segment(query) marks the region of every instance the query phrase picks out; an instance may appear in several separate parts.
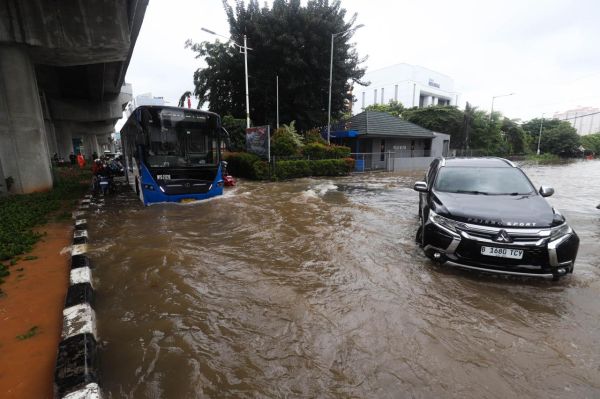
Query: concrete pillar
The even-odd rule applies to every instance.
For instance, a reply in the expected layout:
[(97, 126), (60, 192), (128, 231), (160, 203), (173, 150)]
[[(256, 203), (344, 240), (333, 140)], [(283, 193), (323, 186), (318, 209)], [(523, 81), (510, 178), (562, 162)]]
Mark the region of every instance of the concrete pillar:
[(98, 154), (102, 154), (105, 149), (111, 151), (109, 144), (109, 139), (108, 141), (109, 135), (107, 134), (99, 134), (97, 135), (96, 136), (97, 140), (99, 149)]
[(97, 142), (95, 139), (95, 135), (91, 134), (82, 134), (81, 137), (83, 145), (83, 150), (82, 152), (86, 160), (91, 161), (89, 160), (93, 160), (92, 157), (93, 152), (98, 150), (97, 149)]
[(438, 105), (438, 97), (433, 97), (433, 103), (434, 107), (436, 105)]
[(0, 45), (0, 159), (6, 177), (11, 177), (15, 180), (11, 192), (20, 193), (27, 193), (51, 189), (53, 184), (48, 146), (34, 66), (28, 54), (23, 47)]
[(6, 180), (3, 173), (1, 161), (0, 163), (0, 196), (7, 193), (7, 187)]
[(62, 155), (64, 158), (64, 154), (60, 154), (57, 143), (56, 134), (55, 130), (54, 125), (50, 119), (44, 119), (44, 125), (46, 133), (48, 145), (48, 149), (51, 156), (53, 156), (55, 152), (60, 156)]
[(96, 134), (92, 134), (90, 138), (91, 138), (92, 148), (92, 152), (96, 152), (97, 156), (101, 154), (100, 148), (98, 142), (97, 136)]
[(64, 157), (66, 161), (69, 161), (69, 155), (74, 151), (72, 141), (72, 132), (71, 127), (68, 123), (64, 122), (59, 122), (57, 121), (55, 125), (56, 128), (55, 131), (57, 143), (57, 150), (60, 156)]

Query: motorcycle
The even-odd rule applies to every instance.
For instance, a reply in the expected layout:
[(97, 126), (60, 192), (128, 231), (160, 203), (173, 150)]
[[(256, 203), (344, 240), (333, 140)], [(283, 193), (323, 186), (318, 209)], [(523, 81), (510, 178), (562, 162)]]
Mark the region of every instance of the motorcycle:
[(108, 194), (112, 189), (112, 179), (107, 175), (98, 175), (97, 178), (98, 191), (104, 195)]

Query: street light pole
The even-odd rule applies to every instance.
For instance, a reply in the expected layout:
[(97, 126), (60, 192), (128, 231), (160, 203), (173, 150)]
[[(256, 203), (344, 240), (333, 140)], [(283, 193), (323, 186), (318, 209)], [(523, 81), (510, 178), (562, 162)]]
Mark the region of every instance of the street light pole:
[(276, 124), (278, 130), (279, 128), (279, 92), (278, 75), (276, 75), (276, 117)]
[(248, 36), (244, 35), (244, 52), (245, 74), (245, 80), (246, 102), (246, 112), (247, 128), (250, 128), (250, 120), (249, 99), (248, 75), (247, 54), (248, 49), (247, 44), (247, 37)]
[(491, 122), (492, 120), (493, 111), (494, 107), (494, 102), (495, 98), (505, 97), (507, 96), (511, 96), (515, 94), (516, 93), (511, 93), (502, 95), (494, 96), (493, 95), (492, 100), (491, 109), (489, 121)]
[(542, 130), (543, 128), (544, 114), (542, 114), (541, 122), (540, 125), (540, 129), (538, 138), (537, 155), (540, 155), (540, 146)]
[(355, 27), (342, 32), (334, 33), (331, 36), (331, 44), (330, 65), (329, 88), (328, 109), (328, 113), (327, 136), (327, 143), (330, 144), (331, 112), (332, 83), (333, 56), (334, 43), (334, 39), (336, 36), (340, 36), (351, 31), (354, 31), (365, 26), (362, 24), (360, 24)]
[(328, 113), (327, 136), (327, 143), (330, 144), (330, 127), (331, 111), (331, 107), (332, 85), (332, 79), (333, 57), (333, 52), (334, 40), (335, 34), (331, 34), (331, 42), (330, 61), (330, 65), (329, 86), (328, 109)]
[(247, 37), (248, 36), (244, 35), (244, 42), (243, 46), (237, 43), (230, 38), (219, 34), (212, 31), (201, 26), (201, 30), (213, 35), (222, 37), (227, 39), (239, 48), (240, 52), (243, 52), (244, 56), (245, 74), (245, 85), (246, 107), (246, 116), (247, 128), (251, 127), (250, 126), (250, 122), (249, 99), (248, 76), (247, 51), (252, 49), (247, 47)]

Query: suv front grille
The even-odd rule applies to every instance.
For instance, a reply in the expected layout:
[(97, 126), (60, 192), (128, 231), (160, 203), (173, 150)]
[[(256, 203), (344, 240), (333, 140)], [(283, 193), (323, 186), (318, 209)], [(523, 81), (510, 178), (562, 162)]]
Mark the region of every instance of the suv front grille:
[(497, 236), (501, 230), (505, 230), (514, 243), (529, 243), (534, 246), (540, 240), (549, 236), (549, 234), (543, 230), (530, 230), (506, 229), (487, 227), (481, 227), (473, 225), (466, 225), (460, 230), (468, 234), (471, 238), (493, 241)]
[(544, 266), (548, 264), (549, 260), (547, 251), (545, 247), (525, 246), (527, 247), (511, 246), (501, 246), (514, 249), (520, 249), (524, 251), (522, 259), (512, 259), (497, 257), (481, 255), (481, 245), (489, 245), (491, 244), (462, 239), (455, 253), (461, 258), (465, 260), (480, 263), (491, 265), (506, 266), (514, 266), (526, 264), (529, 265)]

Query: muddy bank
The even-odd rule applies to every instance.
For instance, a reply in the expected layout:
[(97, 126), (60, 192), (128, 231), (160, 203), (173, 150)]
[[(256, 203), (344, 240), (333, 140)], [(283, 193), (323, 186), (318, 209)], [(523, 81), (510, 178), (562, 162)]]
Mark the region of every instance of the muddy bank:
[(62, 311), (69, 278), (68, 254), (60, 255), (61, 251), (72, 243), (72, 226), (70, 222), (49, 224), (35, 230), (47, 233), (35, 246), (32, 252), (26, 254), (20, 257), (37, 257), (32, 260), (22, 260), (10, 268), (10, 275), (1, 287), (4, 293), (0, 300), (0, 398), (5, 399), (27, 399), (31, 398), (52, 399), (55, 361), (62, 325)]

